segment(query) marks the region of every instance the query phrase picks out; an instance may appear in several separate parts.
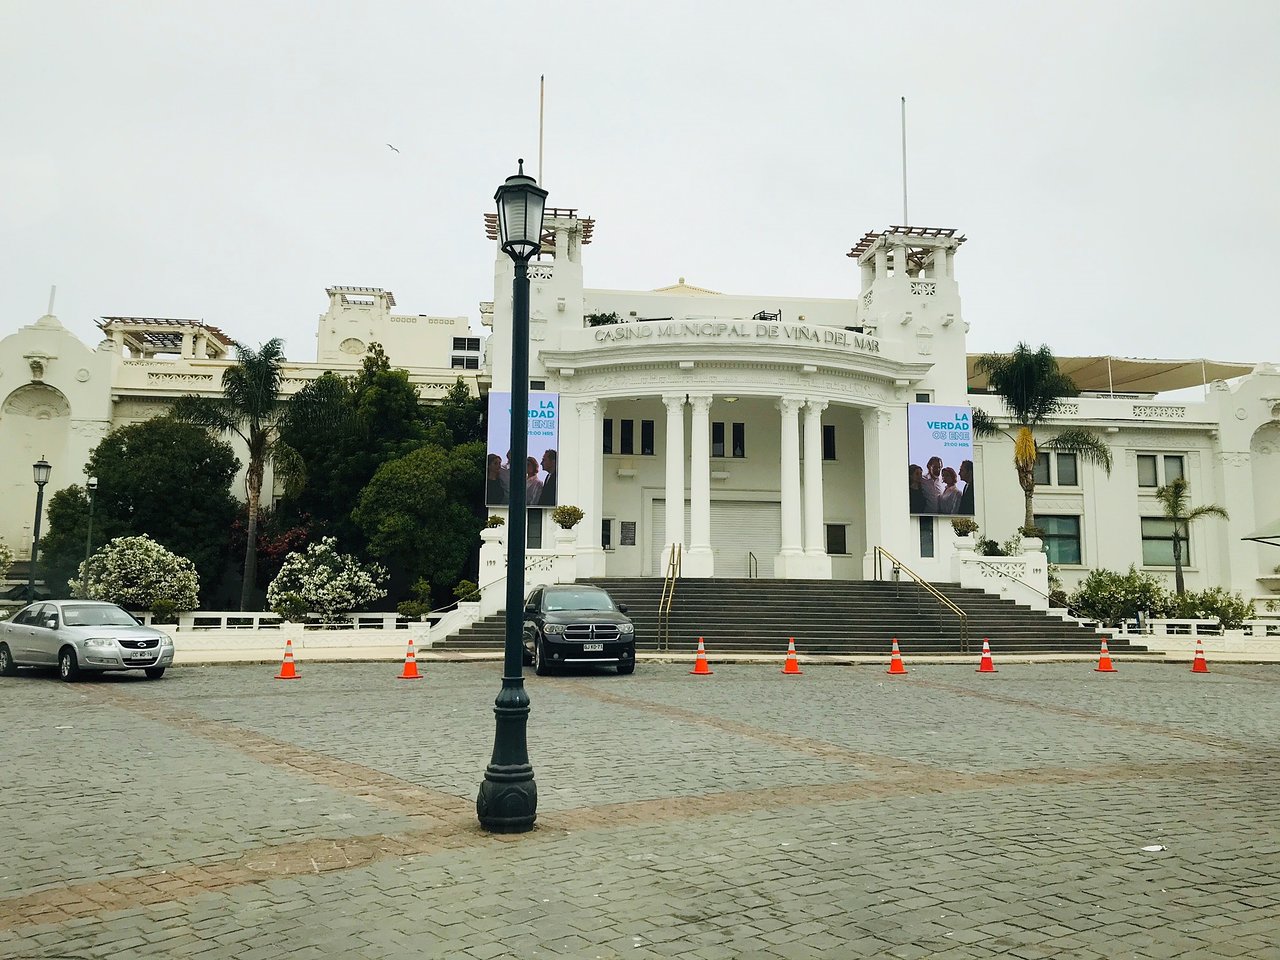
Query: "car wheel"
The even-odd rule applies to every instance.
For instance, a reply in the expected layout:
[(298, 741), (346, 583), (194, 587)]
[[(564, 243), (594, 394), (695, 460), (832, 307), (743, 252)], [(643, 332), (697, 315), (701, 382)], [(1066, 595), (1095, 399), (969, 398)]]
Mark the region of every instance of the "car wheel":
[(157, 680), (164, 676), (166, 668), (164, 667), (152, 667), (145, 669), (145, 673), (148, 679)]
[(546, 658), (544, 645), (542, 640), (535, 641), (534, 656), (534, 670), (536, 675), (541, 676), (547, 676), (551, 671), (550, 665)]
[(0, 642), (0, 676), (14, 676), (17, 672), (17, 666), (7, 645)]
[(59, 675), (64, 682), (74, 682), (80, 679), (81, 673), (75, 651), (68, 647), (61, 651), (59, 657)]

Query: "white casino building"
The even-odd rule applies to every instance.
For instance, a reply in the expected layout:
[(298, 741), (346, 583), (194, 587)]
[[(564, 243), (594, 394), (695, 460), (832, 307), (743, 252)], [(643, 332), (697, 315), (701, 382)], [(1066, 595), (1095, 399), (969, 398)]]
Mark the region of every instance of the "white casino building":
[[(545, 515), (530, 517), (529, 555), (571, 553), (576, 576), (664, 576), (672, 543), (679, 543), (683, 577), (863, 578), (871, 575), (871, 551), (881, 545), (929, 580), (954, 580), (956, 544), (946, 519), (910, 516), (908, 499), (907, 405), (911, 403), (974, 404), (1001, 418), (999, 399), (975, 388), (957, 277), (957, 254), (965, 240), (952, 230), (895, 227), (864, 236), (850, 253), (850, 300), (730, 295), (680, 283), (648, 292), (585, 288), (584, 259), (595, 223), (569, 210), (549, 210), (545, 253), (530, 265), (530, 388), (560, 395), (558, 503), (579, 505), (587, 516), (566, 543)], [(1225, 505), (1231, 520), (1205, 519), (1192, 527), (1186, 574), (1189, 589), (1222, 584), (1257, 599), (1280, 598), (1280, 548), (1243, 538), (1280, 523), (1280, 373), (1275, 366), (1171, 361), (1126, 361), (1104, 357), (1062, 359), (1083, 392), (1044, 433), (1069, 423), (1091, 428), (1108, 441), (1115, 457), (1111, 474), (1064, 455), (1044, 455), (1035, 501), (1038, 521), (1049, 533), (1047, 551), (1069, 589), (1091, 568), (1171, 570), (1171, 534), (1154, 497), (1155, 488), (1181, 472), (1189, 481), (1193, 502)], [(87, 454), (110, 429), (158, 414), (182, 392), (214, 392), (228, 359), (229, 336), (199, 321), (128, 317), (102, 318), (102, 343), (88, 347), (48, 314), (0, 339), (0, 487), (5, 493), (0, 535), (22, 559), (30, 554), (34, 497), (30, 464), (44, 454), (55, 467), (50, 490), (82, 481)], [(406, 367), (424, 398), (440, 396), (460, 374), (479, 392), (509, 390), (512, 264), (495, 246), (495, 300), (481, 304), (481, 322), (494, 333), (484, 344), (465, 318), (398, 313), (393, 295), (379, 288), (333, 287), (317, 326), (316, 361), (290, 364), (285, 387), (292, 391), (325, 370), (351, 371), (372, 341), (381, 342), (396, 365)], [(977, 519), (985, 535), (1003, 541), (1022, 523), (1023, 499), (1011, 464), (1012, 443), (999, 437), (978, 441), (973, 457)], [(1161, 393), (1203, 384), (1195, 400), (1167, 399)], [(620, 322), (593, 327), (588, 318), (614, 314)]]
[[(896, 227), (865, 235), (851, 251), (856, 299), (821, 299), (723, 294), (681, 282), (647, 292), (585, 288), (583, 259), (595, 224), (569, 210), (548, 210), (545, 254), (530, 264), (530, 389), (559, 393), (561, 408), (559, 502), (581, 506), (587, 518), (576, 530), (577, 576), (665, 576), (672, 544), (680, 544), (683, 577), (862, 578), (871, 576), (872, 548), (883, 546), (930, 580), (953, 580), (954, 536), (945, 518), (911, 517), (908, 505), (907, 405), (914, 402), (974, 405), (1002, 419), (999, 397), (976, 393), (955, 264), (965, 238), (953, 230)], [(1280, 372), (1272, 365), (1123, 360), (1101, 357), (1061, 360), (1083, 391), (1042, 434), (1068, 424), (1093, 428), (1114, 451), (1111, 474), (1064, 454), (1043, 454), (1035, 503), (1048, 554), (1069, 589), (1094, 567), (1171, 572), (1171, 530), (1154, 497), (1155, 488), (1180, 473), (1188, 479), (1193, 503), (1217, 503), (1229, 508), (1231, 520), (1199, 520), (1190, 532), (1187, 587), (1226, 585), (1256, 599), (1280, 595), (1280, 549), (1244, 539), (1280, 517)], [(1012, 441), (997, 437), (978, 441), (974, 458), (976, 517), (985, 535), (1003, 541), (1022, 524), (1023, 499), (1012, 465)], [(509, 390), (512, 263), (500, 251), (495, 257), (495, 302), (482, 305), (483, 321), (494, 330), (485, 352), (493, 391)], [(531, 520), (529, 547), (535, 552), (551, 539), (549, 520)], [(1204, 384), (1201, 400), (1161, 400), (1158, 393)], [(617, 315), (617, 324), (591, 326), (598, 315)]]

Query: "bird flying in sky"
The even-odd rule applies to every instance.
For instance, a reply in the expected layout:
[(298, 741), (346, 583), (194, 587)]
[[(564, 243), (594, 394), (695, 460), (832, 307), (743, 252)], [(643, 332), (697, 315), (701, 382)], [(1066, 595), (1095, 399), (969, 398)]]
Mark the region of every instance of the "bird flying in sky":
[(388, 147), (392, 150), (397, 153), (400, 153), (399, 149), (392, 145), (388, 143), (384, 145), (388, 146)]

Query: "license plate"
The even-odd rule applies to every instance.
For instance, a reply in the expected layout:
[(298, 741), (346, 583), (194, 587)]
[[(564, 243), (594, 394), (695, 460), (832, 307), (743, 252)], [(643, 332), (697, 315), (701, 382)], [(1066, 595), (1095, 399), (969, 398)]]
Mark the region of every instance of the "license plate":
[(141, 651), (132, 652), (127, 655), (127, 659), (132, 660), (149, 660), (153, 658), (153, 654), (149, 652)]
[(604, 648), (603, 643), (585, 643), (583, 646), (583, 652), (603, 652)]

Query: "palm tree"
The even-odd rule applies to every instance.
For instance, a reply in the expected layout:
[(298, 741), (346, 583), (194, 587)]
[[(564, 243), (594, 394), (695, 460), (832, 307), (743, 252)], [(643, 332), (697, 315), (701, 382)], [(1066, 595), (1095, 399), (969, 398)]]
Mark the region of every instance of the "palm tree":
[(1164, 516), (1172, 521), (1173, 530), (1172, 537), (1176, 595), (1182, 596), (1185, 592), (1182, 562), (1181, 542), (1184, 536), (1189, 534), (1189, 523), (1206, 516), (1214, 516), (1229, 519), (1227, 511), (1221, 506), (1210, 504), (1189, 508), (1188, 483), (1183, 477), (1177, 477), (1164, 486), (1157, 488), (1156, 496), (1164, 508)]
[[(1034, 438), (1033, 429), (1062, 409), (1062, 399), (1076, 396), (1079, 392), (1070, 377), (1061, 372), (1049, 347), (1045, 345), (1036, 350), (1021, 341), (1010, 355), (990, 354), (980, 357), (976, 364), (976, 371), (986, 374), (990, 388), (1000, 395), (1007, 413), (1019, 428), (1014, 438), (1014, 464), (1025, 499), (1024, 531), (1034, 528), (1033, 498), (1035, 487), (1034, 471), (1038, 453), (1042, 449), (1074, 454), (1084, 461), (1101, 464), (1109, 475), (1113, 464), (1110, 449), (1101, 438), (1086, 430), (1072, 427), (1038, 443)], [(974, 428), (979, 435), (990, 435), (999, 432), (994, 422), (982, 411), (975, 411)]]
[(256, 350), (237, 342), (234, 346), (237, 353), (237, 362), (223, 371), (221, 397), (182, 396), (175, 404), (172, 413), (176, 418), (238, 436), (247, 448), (246, 495), (248, 514), (247, 539), (240, 609), (244, 610), (249, 606), (256, 577), (257, 532), (261, 494), (266, 466), (273, 462), (277, 473), (290, 487), (299, 479), (301, 462), (296, 452), (279, 438), (280, 423), (287, 409), (286, 399), (281, 396), (283, 355), (281, 338), (273, 338)]

